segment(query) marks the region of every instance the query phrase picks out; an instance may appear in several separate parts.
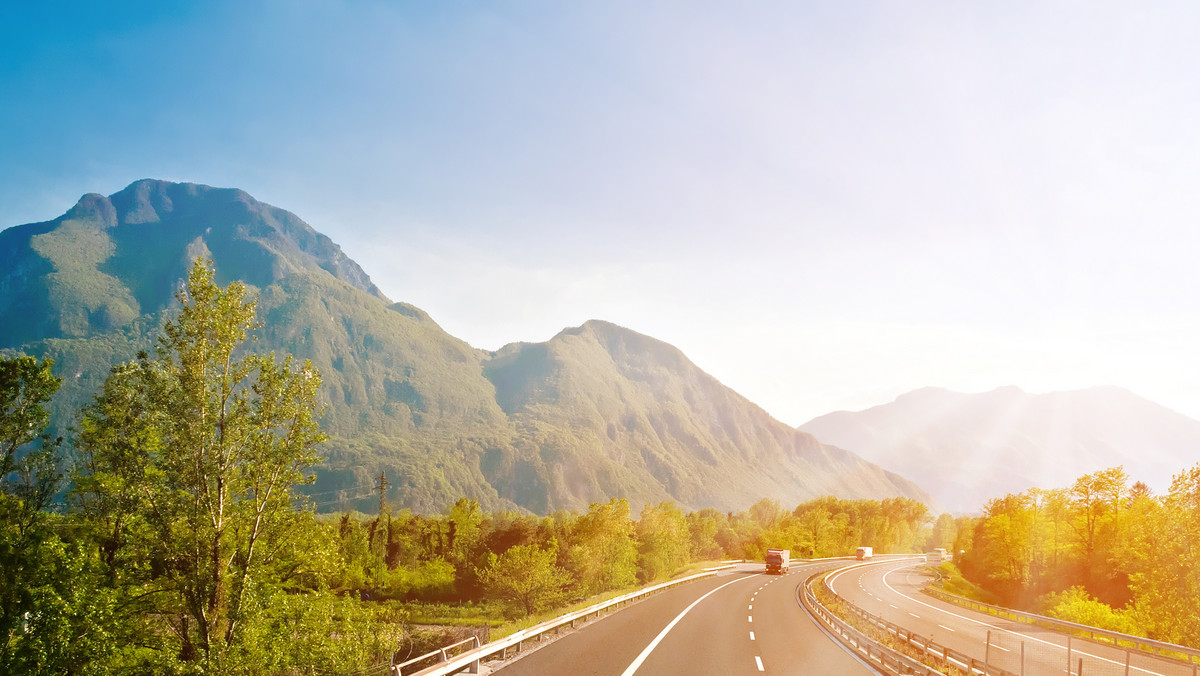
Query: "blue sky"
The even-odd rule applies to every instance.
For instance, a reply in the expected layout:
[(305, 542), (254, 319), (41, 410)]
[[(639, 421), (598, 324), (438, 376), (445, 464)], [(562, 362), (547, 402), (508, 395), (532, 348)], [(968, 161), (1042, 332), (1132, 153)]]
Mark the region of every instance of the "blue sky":
[(1033, 392), (1113, 384), (1200, 418), (1197, 353), (1200, 232), (1200, 6), (1194, 3), (1038, 2), (563, 3), (553, 2), (281, 2), (5, 3), (0, 19), (0, 227), (54, 218), (87, 192), (114, 193), (137, 178), (151, 177), (238, 188), (297, 214), (342, 245), (391, 298), (420, 305), (450, 332), (486, 350), (515, 340), (537, 341), (591, 318), (607, 319), (675, 344), (704, 369), (791, 425), (837, 408), (865, 408), (926, 384), (977, 392), (1012, 383)]

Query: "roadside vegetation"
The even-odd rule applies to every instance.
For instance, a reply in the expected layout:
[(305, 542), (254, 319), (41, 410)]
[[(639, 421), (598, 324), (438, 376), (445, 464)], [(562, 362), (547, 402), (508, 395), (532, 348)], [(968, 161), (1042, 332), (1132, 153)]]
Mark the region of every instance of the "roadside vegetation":
[(848, 501), (826, 498), (788, 509), (767, 499), (738, 514), (707, 509), (687, 514), (671, 502), (644, 505), (635, 515), (625, 498), (591, 505), (584, 513), (561, 511), (546, 516), (510, 511), (484, 512), (476, 500), (462, 497), (439, 514), (415, 514), (381, 502), (377, 513), (318, 514), (296, 488), (312, 481), (326, 436), (318, 426), (320, 373), (310, 363), (253, 351), (257, 307), (243, 284), (216, 285), (211, 263), (197, 260), (177, 298), (179, 309), (161, 329), (156, 349), (115, 367), (77, 416), (72, 457), (64, 457), (64, 439), (48, 435), (50, 407), (62, 381), (51, 373), (52, 360), (19, 355), (0, 359), (0, 598), (0, 674), (356, 674), (461, 637), (464, 627), (492, 628), (500, 635), (545, 616), (674, 576), (701, 561), (760, 558), (768, 547), (789, 547), (800, 556), (844, 555), (865, 542), (880, 552), (913, 550), (927, 516), (924, 506), (912, 500)]
[(47, 434), (50, 404), (60, 386), (49, 361), (21, 355), (0, 359), (0, 608), (0, 674), (355, 674), (478, 632), (501, 635), (553, 615), (691, 570), (701, 561), (760, 560), (771, 546), (808, 558), (848, 555), (863, 544), (885, 554), (945, 547), (957, 555), (943, 571), (951, 591), (1080, 622), (1179, 643), (1199, 645), (1200, 465), (1178, 475), (1168, 495), (1156, 496), (1117, 468), (1084, 476), (1066, 490), (1025, 492), (990, 501), (981, 518), (930, 517), (924, 505), (906, 498), (850, 501), (827, 497), (790, 507), (765, 499), (738, 513), (706, 509), (686, 513), (670, 501), (633, 507), (623, 498), (541, 516), (515, 511), (484, 511), (476, 500), (462, 497), (437, 514), (419, 514), (381, 502), (376, 513), (319, 514), (296, 489), (312, 480), (326, 436), (318, 426), (320, 372), (287, 356), (253, 352), (256, 306), (239, 282), (223, 288), (214, 283), (212, 265), (198, 260), (177, 296), (179, 311), (163, 326), (156, 351), (115, 367), (77, 417), (72, 458), (63, 457), (64, 440)]
[(1071, 486), (1052, 490), (1033, 489), (988, 501), (982, 516), (947, 522), (938, 542), (956, 553), (954, 564), (946, 567), (946, 590), (985, 602), (1046, 615), (1072, 622), (1183, 645), (1200, 647), (1200, 516), (1200, 468), (1200, 463), (1176, 475), (1166, 495), (1154, 495), (1144, 483), (1132, 482), (1121, 466), (1080, 476)]

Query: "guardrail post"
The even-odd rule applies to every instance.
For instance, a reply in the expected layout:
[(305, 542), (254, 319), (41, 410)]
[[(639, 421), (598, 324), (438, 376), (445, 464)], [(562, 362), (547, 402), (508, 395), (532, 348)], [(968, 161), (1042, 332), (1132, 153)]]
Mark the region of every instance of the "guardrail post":
[(1130, 672), (1130, 667), (1131, 653), (1127, 648), (1126, 656), (1124, 676), (1129, 676)]
[(1067, 637), (1067, 668), (1066, 670), (1067, 676), (1070, 676), (1071, 672), (1071, 637), (1069, 634)]
[[(1020, 676), (1025, 676), (1025, 643), (1023, 640), (1021, 643), (1020, 660)], [(1128, 674), (1125, 675), (1128, 676)]]
[(991, 631), (989, 630), (986, 636), (985, 654), (984, 667), (984, 673), (987, 674), (989, 670), (990, 664), (990, 645)]

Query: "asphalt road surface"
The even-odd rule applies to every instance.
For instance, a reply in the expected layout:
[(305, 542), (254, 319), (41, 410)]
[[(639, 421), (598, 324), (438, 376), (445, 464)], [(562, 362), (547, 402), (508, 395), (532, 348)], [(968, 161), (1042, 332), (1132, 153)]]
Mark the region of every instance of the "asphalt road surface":
[(820, 674), (866, 676), (878, 673), (826, 636), (800, 605), (796, 590), (812, 574), (848, 564), (845, 560), (793, 564), (788, 576), (764, 575), (762, 564), (749, 564), (660, 593), (578, 629), (497, 669), (501, 676), (595, 675), (610, 676), (656, 676), (717, 674), (735, 676)]
[[(1016, 674), (1039, 675), (1068, 674), (1067, 637), (1056, 632), (979, 613), (932, 598), (919, 591), (928, 578), (921, 562), (906, 561), (886, 561), (856, 566), (830, 576), (830, 584), (837, 593), (862, 609), (951, 648)], [(1126, 672), (1126, 651), (1074, 638), (1071, 642), (1070, 674), (1079, 674), (1081, 659), (1084, 676), (1194, 676), (1193, 667), (1137, 653), (1132, 654)]]

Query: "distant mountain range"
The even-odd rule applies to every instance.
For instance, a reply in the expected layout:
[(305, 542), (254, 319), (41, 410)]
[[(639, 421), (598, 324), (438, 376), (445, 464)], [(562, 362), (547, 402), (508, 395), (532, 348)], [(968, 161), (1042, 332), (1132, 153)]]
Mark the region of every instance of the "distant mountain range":
[(744, 509), (760, 498), (774, 498), (789, 506), (824, 494), (860, 499), (905, 496), (933, 504), (931, 496), (904, 478), (783, 424), (694, 365), (676, 347), (601, 320), (565, 330), (545, 343), (513, 343), (493, 353), (479, 350), (445, 332), (422, 309), (388, 300), (338, 246), (291, 213), (262, 203), (239, 190), (142, 179), (110, 197), (89, 193), (61, 218), (0, 231), (0, 352), (52, 357), (64, 384), (54, 404), (53, 425), (64, 432), (107, 375), (110, 367), (151, 346), (193, 256), (213, 258), (219, 284), (240, 279), (258, 293), (261, 328), (256, 349), (290, 353), (313, 361), (324, 377), (324, 428), (331, 436), (312, 496), (322, 510), (369, 506), (374, 477), (385, 471), (391, 484), (388, 499), (421, 512), (439, 511), (459, 496), (476, 497), (486, 509), (521, 508), (543, 514), (624, 495), (636, 505), (670, 499), (687, 508)]
[(849, 449), (871, 461), (918, 481), (945, 507), (958, 513), (979, 510), (986, 500), (1033, 487), (1051, 488), (1069, 486), (1080, 475), (1123, 464), (1132, 481), (1143, 481), (1161, 493), (1169, 487), (1171, 477), (1200, 460), (1200, 422), (1118, 388), (1109, 387), (1031, 395), (1013, 386), (979, 394), (964, 394), (928, 387), (901, 396), (891, 403), (856, 412), (833, 412), (799, 426), (825, 443)]

